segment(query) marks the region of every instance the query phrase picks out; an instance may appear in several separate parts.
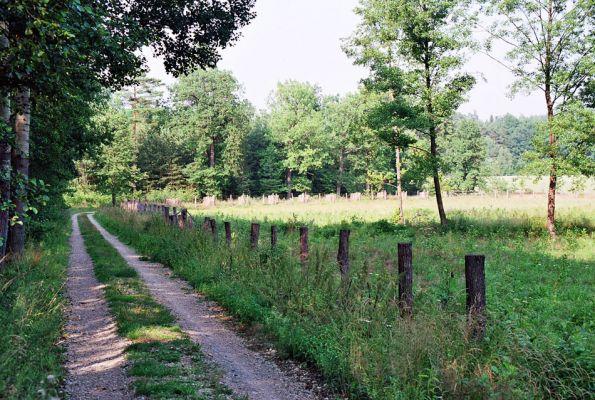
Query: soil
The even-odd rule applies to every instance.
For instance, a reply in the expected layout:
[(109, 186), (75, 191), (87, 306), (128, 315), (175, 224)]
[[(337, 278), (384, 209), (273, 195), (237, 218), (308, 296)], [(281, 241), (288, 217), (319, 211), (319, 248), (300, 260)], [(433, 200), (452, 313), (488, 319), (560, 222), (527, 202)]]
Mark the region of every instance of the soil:
[(68, 274), (66, 284), (66, 292), (70, 301), (66, 313), (67, 317), (65, 342), (66, 350), (66, 371), (65, 390), (70, 400), (97, 399), (132, 399), (133, 395), (125, 369), (126, 361), (124, 351), (129, 342), (118, 336), (115, 323), (110, 315), (104, 296), (103, 286), (98, 282), (94, 274), (92, 261), (84, 246), (76, 214), (72, 216), (71, 254), (69, 260)]

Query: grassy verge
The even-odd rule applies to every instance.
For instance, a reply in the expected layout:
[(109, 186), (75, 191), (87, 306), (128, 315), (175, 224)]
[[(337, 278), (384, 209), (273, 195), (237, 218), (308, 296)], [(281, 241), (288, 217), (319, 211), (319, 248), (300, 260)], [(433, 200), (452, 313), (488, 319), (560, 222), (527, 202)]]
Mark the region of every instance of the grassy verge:
[(47, 232), (41, 240), (29, 244), (22, 259), (11, 263), (0, 274), (0, 399), (21, 399), (46, 398), (59, 395), (58, 386), (64, 374), (62, 367), (62, 349), (59, 343), (63, 327), (63, 308), (65, 304), (63, 290), (70, 249), (68, 241), (70, 233), (70, 225), (67, 213), (63, 211), (58, 218), (47, 222)]
[[(500, 223), (490, 220), (490, 213), (482, 213), (481, 218), (464, 220), (460, 217), (449, 231), (427, 223), (404, 227), (383, 220), (367, 223), (358, 220), (310, 227), (310, 263), (305, 273), (299, 265), (297, 221), (277, 221), (280, 231), (280, 244), (275, 250), (266, 245), (268, 223), (262, 227), (263, 237), (259, 251), (251, 251), (247, 242), (250, 220), (232, 220), (235, 236), (230, 252), (221, 237), (216, 243), (199, 230), (181, 231), (165, 225), (159, 217), (127, 214), (118, 210), (106, 210), (97, 217), (105, 227), (145, 255), (170, 266), (175, 272), (244, 321), (261, 328), (275, 340), (279, 350), (288, 356), (312, 362), (347, 395), (377, 399), (472, 398), (558, 399), (587, 398), (593, 393), (595, 378), (595, 338), (591, 313), (594, 306), (593, 235), (581, 226), (567, 228), (557, 244), (552, 244), (533, 220)], [(481, 343), (468, 338), (465, 321), (464, 254), (484, 253), (487, 257), (486, 275), (489, 325), (485, 339)], [(414, 246), (414, 321), (400, 320), (397, 307), (396, 243), (400, 241), (412, 241)], [(351, 228), (351, 282), (346, 291), (341, 284), (335, 260), (338, 231), (342, 226)]]
[(94, 263), (95, 274), (100, 282), (106, 285), (105, 291), (108, 304), (117, 324), (120, 335), (129, 339), (134, 343), (127, 348), (128, 358), (132, 363), (127, 373), (134, 377), (134, 386), (136, 394), (150, 398), (185, 399), (225, 399), (232, 398), (230, 390), (219, 383), (220, 373), (204, 357), (198, 345), (194, 344), (177, 326), (173, 317), (168, 310), (153, 299), (137, 274), (105, 239), (101, 236), (85, 215), (80, 217), (80, 224), (86, 247)]

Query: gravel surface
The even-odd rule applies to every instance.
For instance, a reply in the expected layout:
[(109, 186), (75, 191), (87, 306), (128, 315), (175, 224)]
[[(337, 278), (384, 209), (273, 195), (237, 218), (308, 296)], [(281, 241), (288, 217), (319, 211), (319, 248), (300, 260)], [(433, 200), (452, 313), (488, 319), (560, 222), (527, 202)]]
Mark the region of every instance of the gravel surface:
[(97, 280), (94, 274), (92, 261), (84, 246), (84, 242), (78, 224), (78, 214), (72, 216), (71, 252), (66, 285), (67, 296), (70, 300), (66, 314), (68, 318), (66, 326), (67, 371), (65, 391), (71, 400), (88, 399), (133, 399), (132, 392), (129, 388), (129, 380), (123, 367), (126, 361), (124, 351), (129, 342), (118, 336), (115, 323), (110, 315), (104, 296), (103, 288)]
[(112, 244), (120, 254), (139, 274), (155, 299), (169, 309), (176, 317), (182, 329), (189, 334), (192, 340), (200, 344), (204, 353), (211, 357), (214, 362), (221, 367), (224, 375), (222, 382), (240, 395), (245, 395), (254, 400), (301, 400), (316, 399), (315, 395), (300, 382), (298, 377), (280, 370), (275, 363), (250, 350), (241, 338), (228, 328), (218, 319), (219, 313), (212, 309), (212, 303), (202, 301), (187, 283), (179, 279), (171, 278), (171, 271), (160, 264), (142, 261), (138, 255), (99, 225), (93, 217), (89, 218), (106, 240)]

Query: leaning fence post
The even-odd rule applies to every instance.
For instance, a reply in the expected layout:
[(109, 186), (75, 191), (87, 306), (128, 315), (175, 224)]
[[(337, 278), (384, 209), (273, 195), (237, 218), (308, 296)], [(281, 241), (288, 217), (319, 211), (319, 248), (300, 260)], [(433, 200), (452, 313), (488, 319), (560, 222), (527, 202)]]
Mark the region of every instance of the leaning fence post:
[(258, 245), (260, 230), (260, 224), (256, 223), (252, 223), (251, 225), (250, 238), (251, 247), (255, 249)]
[(229, 245), (231, 244), (232, 238), (231, 226), (230, 222), (226, 221), (224, 223), (225, 235), (226, 239), (226, 243)]
[(277, 244), (277, 227), (274, 225), (272, 225), (271, 228), (271, 247), (275, 247)]
[(485, 316), (486, 301), (485, 290), (485, 255), (465, 255), (466, 302), (467, 316), (472, 338), (482, 338), (484, 334), (486, 321)]
[(398, 243), (398, 266), (399, 282), (398, 286), (399, 292), (399, 309), (400, 307), (402, 317), (411, 317), (412, 315), (413, 298), (412, 289), (413, 282), (412, 259), (412, 243)]
[(349, 244), (350, 230), (344, 229), (340, 231), (339, 240), (339, 244), (337, 256), (337, 260), (339, 268), (341, 275), (342, 281), (346, 281), (349, 271)]
[(300, 261), (303, 267), (305, 268), (309, 255), (308, 236), (308, 227), (302, 226), (304, 227), (300, 227)]

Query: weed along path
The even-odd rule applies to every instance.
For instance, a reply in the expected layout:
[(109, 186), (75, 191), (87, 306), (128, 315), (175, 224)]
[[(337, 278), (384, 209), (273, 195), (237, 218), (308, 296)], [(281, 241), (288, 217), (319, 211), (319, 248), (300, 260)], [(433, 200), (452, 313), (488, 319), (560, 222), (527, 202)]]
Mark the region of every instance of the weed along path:
[(200, 300), (188, 284), (181, 280), (171, 278), (169, 269), (159, 264), (142, 261), (140, 256), (108, 232), (90, 215), (89, 219), (102, 235), (137, 272), (154, 298), (160, 303), (169, 309), (176, 318), (181, 327), (223, 371), (223, 383), (240, 395), (245, 395), (254, 400), (304, 400), (313, 399), (317, 397), (294, 377), (280, 370), (275, 364), (248, 348), (241, 338), (227, 328), (216, 317), (216, 313), (210, 309), (210, 305)]
[(123, 367), (126, 361), (124, 351), (129, 342), (118, 336), (116, 324), (110, 315), (104, 296), (103, 289), (94, 274), (92, 261), (85, 248), (78, 221), (78, 214), (72, 216), (71, 255), (70, 255), (66, 288), (70, 303), (67, 311), (66, 338), (67, 359), (66, 364), (66, 392), (71, 400), (86, 399), (129, 399), (133, 397), (129, 387), (129, 380)]

